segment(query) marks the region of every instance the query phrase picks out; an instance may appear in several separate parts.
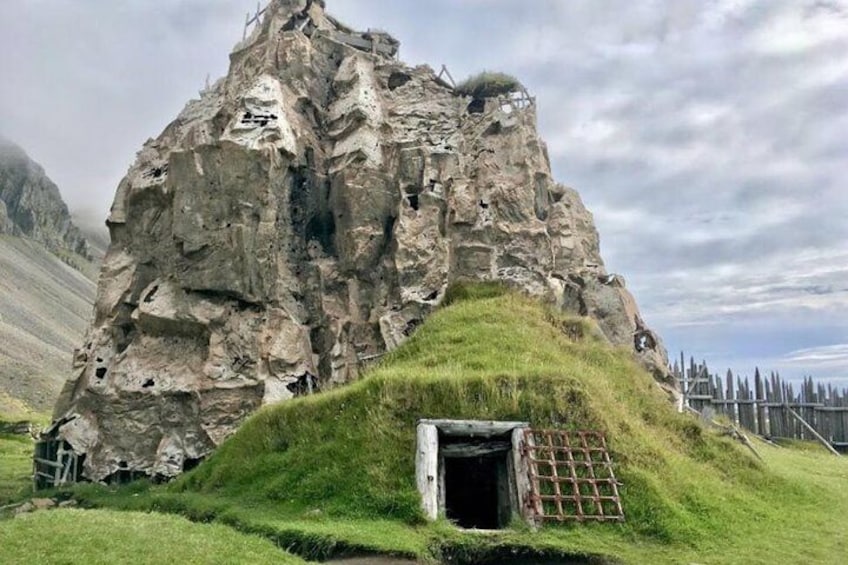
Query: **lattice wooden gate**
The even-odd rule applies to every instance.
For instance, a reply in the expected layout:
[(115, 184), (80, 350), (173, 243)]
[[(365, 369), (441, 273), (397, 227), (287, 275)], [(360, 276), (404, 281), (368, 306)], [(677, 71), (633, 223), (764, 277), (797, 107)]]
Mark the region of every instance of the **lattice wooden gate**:
[(524, 430), (525, 438), (524, 447), (530, 478), (530, 501), (537, 517), (543, 521), (624, 521), (624, 516), (618, 490), (618, 483), (615, 477), (604, 435), (598, 432), (584, 431), (572, 432), (556, 430), (528, 429)]

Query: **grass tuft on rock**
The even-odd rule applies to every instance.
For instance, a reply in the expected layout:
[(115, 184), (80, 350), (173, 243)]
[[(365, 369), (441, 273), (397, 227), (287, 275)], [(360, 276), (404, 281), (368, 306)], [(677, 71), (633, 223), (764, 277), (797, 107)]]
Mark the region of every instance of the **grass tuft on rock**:
[(484, 71), (476, 75), (471, 76), (457, 85), (455, 91), (462, 96), (468, 96), (478, 99), (495, 97), (521, 91), (524, 87), (516, 77), (500, 72)]

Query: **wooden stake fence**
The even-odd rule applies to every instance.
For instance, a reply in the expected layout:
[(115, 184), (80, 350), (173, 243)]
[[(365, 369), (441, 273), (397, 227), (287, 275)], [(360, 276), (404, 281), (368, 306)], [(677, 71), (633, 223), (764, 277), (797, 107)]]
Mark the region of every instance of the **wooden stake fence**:
[(785, 438), (819, 441), (823, 440), (831, 448), (848, 452), (848, 389), (840, 390), (829, 384), (816, 383), (809, 376), (800, 383), (787, 382), (774, 372), (765, 378), (756, 370), (753, 379), (736, 377), (730, 370), (724, 378), (710, 372), (705, 362), (697, 365), (691, 357), (688, 366), (682, 353), (679, 362), (675, 361), (672, 371), (680, 383), (685, 405), (702, 413), (706, 411), (725, 416), (736, 425), (764, 437)]

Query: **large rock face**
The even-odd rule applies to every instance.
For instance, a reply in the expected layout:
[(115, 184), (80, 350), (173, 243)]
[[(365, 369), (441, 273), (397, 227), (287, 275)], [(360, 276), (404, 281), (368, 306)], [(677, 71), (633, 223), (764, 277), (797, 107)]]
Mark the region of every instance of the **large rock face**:
[(230, 73), (189, 105), (158, 139), (147, 142), (117, 192), (109, 221), (112, 241), (101, 275), (94, 321), (56, 410), (53, 434), (86, 455), (84, 471), (89, 479), (102, 480), (128, 471), (171, 477), (207, 454), (259, 406), (348, 382), (358, 376), (365, 361), (399, 345), (440, 302), (448, 285), (456, 281), (500, 280), (576, 312), (594, 317), (610, 342), (636, 348), (662, 372), (664, 353), (657, 339), (640, 321), (636, 305), (619, 278), (605, 273), (593, 221), (575, 191), (553, 182), (546, 150), (536, 131), (535, 105), (529, 98), (514, 96), (473, 101), (459, 96), (428, 67), (410, 68), (394, 58), (398, 43), (381, 32), (357, 34), (325, 14), (321, 1), (277, 0), (271, 3), (260, 26), (231, 55)]
[(52, 251), (65, 251), (89, 258), (87, 242), (80, 231), (73, 224), (67, 207), (62, 199), (58, 188), (47, 176), (42, 167), (30, 159), (22, 149), (8, 140), (0, 138), (0, 234), (25, 237), (42, 244)]

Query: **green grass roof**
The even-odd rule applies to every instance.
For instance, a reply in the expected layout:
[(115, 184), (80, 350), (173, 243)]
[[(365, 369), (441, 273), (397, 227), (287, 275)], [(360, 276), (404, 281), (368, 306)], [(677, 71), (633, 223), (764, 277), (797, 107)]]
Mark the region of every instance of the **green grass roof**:
[(534, 426), (605, 431), (623, 489), (623, 500), (629, 528), (642, 535), (671, 540), (686, 539), (698, 533), (703, 507), (710, 504), (699, 495), (706, 482), (721, 490), (758, 481), (765, 472), (749, 455), (729, 440), (710, 435), (692, 418), (676, 413), (665, 394), (625, 350), (615, 349), (598, 339), (590, 321), (555, 314), (529, 299), (512, 295), (461, 301), (434, 314), (412, 339), (359, 382), (339, 390), (266, 408), (254, 417), (204, 465), (178, 482), (176, 489), (223, 494), (244, 500), (271, 501), (294, 513), (318, 509), (327, 515), (352, 518), (393, 518), (410, 524), (421, 520), (414, 478), (415, 426), (420, 418), (527, 420)]

